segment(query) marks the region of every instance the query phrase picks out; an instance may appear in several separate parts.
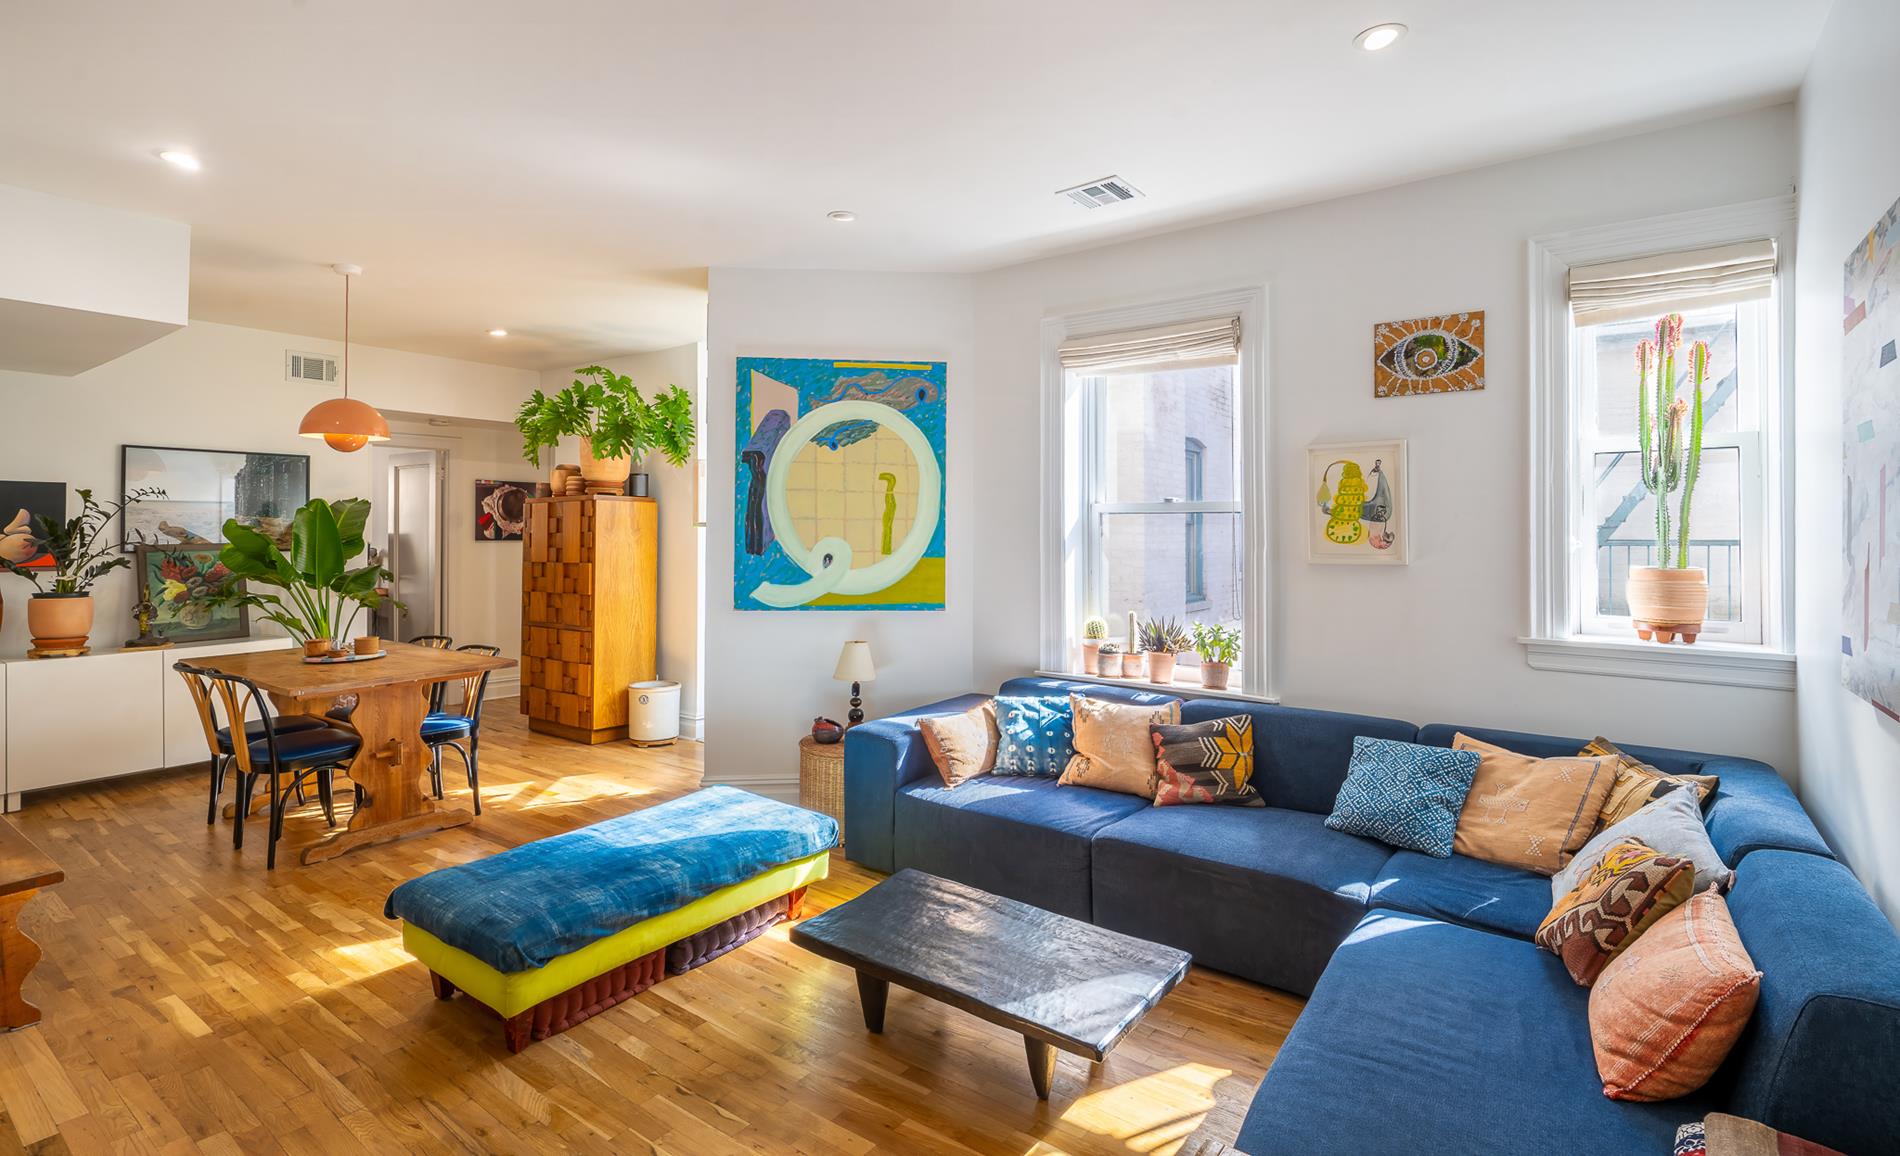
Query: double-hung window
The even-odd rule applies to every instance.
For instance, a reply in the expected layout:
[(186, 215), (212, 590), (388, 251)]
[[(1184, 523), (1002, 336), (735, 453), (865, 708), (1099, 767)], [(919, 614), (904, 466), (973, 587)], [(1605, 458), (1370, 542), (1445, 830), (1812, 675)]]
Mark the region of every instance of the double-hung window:
[[(1532, 665), (1607, 673), (1655, 673), (1605, 657), (1601, 647), (1579, 666), (1546, 643), (1636, 643), (1628, 596), (1631, 569), (1682, 563), (1705, 570), (1710, 594), (1696, 656), (1719, 650), (1724, 657), (1696, 658), (1682, 645), (1629, 652), (1630, 664), (1653, 658), (1680, 668), (1677, 677), (1730, 682), (1735, 670), (1728, 646), (1774, 651), (1786, 648), (1786, 302), (1781, 283), (1786, 206), (1770, 203), (1684, 216), (1674, 223), (1697, 244), (1670, 243), (1665, 222), (1539, 240), (1533, 246), (1533, 283), (1540, 286), (1542, 355), (1532, 487), (1541, 510), (1534, 559)], [(1703, 430), (1684, 558), (1681, 487), (1661, 495), (1648, 483), (1639, 434), (1639, 345), (1658, 345), (1658, 321), (1679, 313), (1683, 328), (1674, 361), (1673, 395), (1687, 406), (1695, 402), (1690, 350), (1704, 342), (1710, 354), (1701, 389)], [(1658, 370), (1650, 369), (1646, 397), (1653, 423)]]
[[(1061, 425), (1045, 443), (1060, 454), (1059, 497), (1049, 505), (1059, 564), (1046, 569), (1055, 587), (1044, 603), (1057, 622), (1045, 623), (1044, 668), (1065, 672), (1078, 670), (1082, 622), (1093, 615), (1108, 621), (1107, 641), (1129, 647), (1128, 622), (1170, 621), (1189, 632), (1197, 621), (1242, 632), (1244, 650), (1230, 689), (1266, 695), (1266, 647), (1248, 626), (1255, 615), (1264, 622), (1264, 595), (1253, 580), (1249, 543), (1265, 539), (1244, 496), (1265, 477), (1265, 461), (1249, 462), (1250, 447), (1260, 439), (1258, 367), (1243, 363), (1243, 311), (1261, 312), (1258, 294), (1220, 299), (1233, 311), (1132, 328), (1056, 335), (1047, 372), (1059, 407), (1049, 415)], [(1190, 649), (1179, 655), (1175, 681), (1199, 686), (1198, 657)], [(1064, 329), (1100, 319), (1064, 318)]]

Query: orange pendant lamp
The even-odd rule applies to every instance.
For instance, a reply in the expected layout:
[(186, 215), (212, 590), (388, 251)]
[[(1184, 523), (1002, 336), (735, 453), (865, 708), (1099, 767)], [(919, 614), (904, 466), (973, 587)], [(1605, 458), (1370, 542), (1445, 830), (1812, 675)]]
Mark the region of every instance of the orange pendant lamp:
[(349, 289), (351, 277), (362, 274), (361, 266), (339, 264), (332, 267), (345, 279), (345, 321), (343, 367), (343, 397), (321, 401), (304, 415), (298, 431), (301, 436), (321, 440), (333, 449), (342, 452), (355, 452), (371, 442), (389, 441), (390, 433), (386, 420), (374, 407), (350, 397), (348, 377), (350, 308)]

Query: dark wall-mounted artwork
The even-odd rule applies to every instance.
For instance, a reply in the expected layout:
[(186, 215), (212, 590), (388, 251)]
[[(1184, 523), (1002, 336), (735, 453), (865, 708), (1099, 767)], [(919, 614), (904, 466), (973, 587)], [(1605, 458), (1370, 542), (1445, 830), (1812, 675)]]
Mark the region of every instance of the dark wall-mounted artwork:
[(287, 549), (294, 512), (309, 500), (309, 456), (302, 455), (127, 445), (122, 447), (121, 493), (150, 486), (165, 490), (166, 497), (138, 502), (126, 510), (122, 548), (128, 551), (139, 541), (157, 544), (206, 545), (222, 542), (224, 522), (232, 517), (270, 537)]
[(478, 541), (516, 541), (522, 539), (527, 511), (527, 500), (533, 495), (534, 483), (488, 480), (476, 480), (475, 485), (475, 536)]
[(52, 557), (41, 547), (38, 535), (38, 518), (44, 516), (64, 520), (66, 516), (66, 484), (60, 482), (0, 481), (0, 555), (15, 564), (30, 569), (50, 569), (53, 565)]

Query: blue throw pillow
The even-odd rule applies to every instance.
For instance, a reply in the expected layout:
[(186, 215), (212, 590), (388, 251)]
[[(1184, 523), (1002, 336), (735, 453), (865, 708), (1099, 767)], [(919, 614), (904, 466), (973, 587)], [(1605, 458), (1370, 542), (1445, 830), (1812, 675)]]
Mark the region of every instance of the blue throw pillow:
[(1446, 859), (1452, 852), (1457, 821), (1480, 762), (1479, 752), (1356, 736), (1349, 770), (1326, 824), (1330, 829), (1371, 837), (1391, 845)]
[(1074, 754), (1074, 731), (1071, 705), (1067, 695), (1057, 697), (1029, 696), (999, 696), (994, 699), (999, 740), (998, 752), (993, 774), (1007, 776), (1059, 776)]

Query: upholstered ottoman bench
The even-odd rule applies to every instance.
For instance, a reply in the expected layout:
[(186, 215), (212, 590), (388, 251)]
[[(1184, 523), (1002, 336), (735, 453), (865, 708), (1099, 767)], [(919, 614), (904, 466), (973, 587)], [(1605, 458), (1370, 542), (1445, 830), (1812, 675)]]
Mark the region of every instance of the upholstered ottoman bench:
[(404, 948), (428, 966), (438, 999), (463, 992), (502, 1017), (506, 1045), (511, 1053), (594, 1015), (662, 980), (716, 958), (786, 918), (795, 918), (806, 886), (825, 877), (838, 826), (832, 818), (729, 787), (715, 786), (663, 804), (416, 878), (394, 889), (384, 914), (403, 921)]

